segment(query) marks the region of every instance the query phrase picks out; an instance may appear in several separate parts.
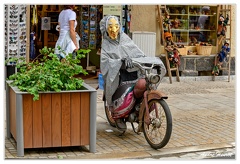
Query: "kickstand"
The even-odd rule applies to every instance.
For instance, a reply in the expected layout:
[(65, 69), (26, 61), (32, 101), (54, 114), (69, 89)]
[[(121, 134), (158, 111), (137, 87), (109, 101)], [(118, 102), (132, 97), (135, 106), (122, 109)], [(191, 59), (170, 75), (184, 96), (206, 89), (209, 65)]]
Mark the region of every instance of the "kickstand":
[(139, 135), (142, 133), (136, 132), (136, 131), (134, 126), (132, 122), (131, 121), (132, 128), (135, 133)]

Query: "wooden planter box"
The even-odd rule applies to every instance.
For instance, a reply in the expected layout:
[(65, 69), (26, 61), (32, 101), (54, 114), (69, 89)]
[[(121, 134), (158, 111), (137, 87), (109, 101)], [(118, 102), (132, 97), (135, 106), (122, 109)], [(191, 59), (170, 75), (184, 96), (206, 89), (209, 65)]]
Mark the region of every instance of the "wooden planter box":
[(24, 148), (41, 148), (54, 147), (77, 146), (89, 145), (90, 152), (95, 152), (96, 146), (96, 113), (97, 93), (95, 89), (84, 83), (83, 89), (81, 90), (54, 92), (41, 92), (39, 100), (33, 102), (33, 96), (26, 92), (21, 92), (18, 88), (9, 86), (9, 82), (7, 82), (6, 97), (6, 104), (7, 136), (8, 138), (13, 137), (17, 143), (17, 156), (24, 156)]

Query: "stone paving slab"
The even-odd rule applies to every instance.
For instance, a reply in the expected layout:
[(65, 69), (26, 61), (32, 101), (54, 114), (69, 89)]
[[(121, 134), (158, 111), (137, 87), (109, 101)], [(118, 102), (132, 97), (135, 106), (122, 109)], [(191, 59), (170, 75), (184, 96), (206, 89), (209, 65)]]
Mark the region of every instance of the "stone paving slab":
[[(235, 142), (235, 81), (228, 82), (224, 81), (217, 81), (213, 82), (205, 81), (184, 81), (182, 82), (174, 82), (171, 84), (165, 82), (158, 87), (170, 96), (166, 101), (171, 109), (173, 120), (173, 129), (171, 138), (168, 144), (163, 148), (159, 150), (155, 150), (150, 147), (145, 139), (143, 134), (139, 135), (135, 134), (132, 130), (130, 124), (128, 124), (128, 129), (124, 136), (119, 136), (120, 132), (109, 125), (106, 119), (103, 107), (103, 102), (101, 101), (102, 91), (98, 89), (97, 104), (97, 134), (96, 153), (88, 153), (88, 146), (84, 147), (43, 148), (39, 149), (25, 149), (25, 157), (16, 157), (16, 144), (14, 140), (5, 138), (5, 159), (72, 159), (119, 159), (130, 158), (151, 157), (162, 153), (169, 154), (173, 153), (177, 150), (181, 151), (186, 150), (193, 151), (202, 150), (201, 148), (210, 149), (212, 144), (219, 148), (231, 145), (230, 143)], [(95, 87), (97, 86), (96, 81), (91, 81), (89, 84)]]

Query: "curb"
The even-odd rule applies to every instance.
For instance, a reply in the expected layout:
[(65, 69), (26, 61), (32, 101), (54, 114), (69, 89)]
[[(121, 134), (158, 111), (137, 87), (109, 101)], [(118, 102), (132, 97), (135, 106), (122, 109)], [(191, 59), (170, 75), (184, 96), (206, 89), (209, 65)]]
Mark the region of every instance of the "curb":
[[(103, 154), (96, 154), (98, 153), (81, 156), (75, 157), (70, 159), (78, 159), (97, 160), (108, 160), (135, 159), (154, 158), (159, 158), (164, 157), (164, 158), (168, 157), (172, 157), (176, 156), (180, 154), (188, 153), (192, 153), (208, 151), (219, 149), (230, 148), (235, 148), (235, 145), (230, 143), (224, 143), (220, 144), (215, 144), (201, 145), (185, 147), (166, 148), (157, 150), (144, 151), (126, 152), (115, 152)], [(69, 158), (64, 158), (67, 159)]]
[[(164, 149), (158, 153), (152, 154), (151, 155), (152, 158), (157, 157), (157, 158), (164, 157), (171, 157), (179, 155), (177, 154), (190, 153), (194, 153), (199, 152), (210, 151), (218, 149), (232, 148), (236, 148), (235, 147), (233, 144), (227, 143), (222, 143), (220, 144), (215, 144), (201, 145), (185, 147), (178, 147), (174, 148)], [(171, 151), (171, 153), (168, 152)]]

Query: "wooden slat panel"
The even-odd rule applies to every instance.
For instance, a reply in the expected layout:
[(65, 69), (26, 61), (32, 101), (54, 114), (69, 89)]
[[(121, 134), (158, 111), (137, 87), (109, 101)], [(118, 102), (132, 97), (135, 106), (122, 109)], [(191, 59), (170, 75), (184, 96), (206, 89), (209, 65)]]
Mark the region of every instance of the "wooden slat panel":
[(9, 110), (10, 116), (10, 132), (15, 140), (17, 139), (16, 136), (17, 138), (16, 133), (16, 95), (14, 91), (13, 91), (11, 87), (9, 91), (10, 100), (10, 104), (9, 108), (10, 112)]
[(51, 94), (40, 94), (42, 101), (41, 100), (42, 104), (42, 116), (43, 124), (42, 122), (43, 128), (43, 147), (51, 147), (52, 145), (51, 132), (52, 134), (51, 125), (51, 105), (52, 107), (51, 102)]
[(70, 93), (62, 93), (62, 146), (70, 146), (71, 142), (70, 144)]
[(55, 147), (61, 146), (62, 142), (61, 144), (61, 136), (62, 138), (61, 133), (62, 129), (61, 128), (61, 121), (62, 111), (61, 107), (62, 109), (61, 98), (61, 94), (59, 93), (55, 93), (57, 94), (52, 94), (52, 146)]
[[(71, 146), (88, 145), (90, 141), (90, 100), (90, 93), (57, 93), (53, 94), (47, 93), (49, 94), (40, 94), (40, 100), (36, 101), (33, 101), (33, 96), (29, 94), (23, 95), (23, 99), (24, 139), (24, 148), (50, 147)], [(11, 121), (10, 125), (12, 130), (16, 138), (16, 113), (15, 109), (16, 105), (16, 96), (14, 92), (10, 89), (10, 99), (15, 99), (10, 101), (10, 112), (11, 116), (10, 121)]]
[(71, 146), (79, 146), (80, 144), (80, 93), (71, 93)]
[(40, 95), (40, 99), (36, 101), (33, 101), (33, 106), (32, 104), (33, 112), (33, 148), (43, 147), (42, 146), (43, 141), (42, 130), (42, 108), (41, 101), (41, 97)]
[(90, 127), (90, 93), (81, 93), (81, 131), (80, 129), (81, 133), (81, 145), (88, 145), (90, 142), (90, 129), (89, 131)]
[(23, 95), (22, 102), (23, 100), (23, 117), (24, 137), (24, 148), (32, 148), (33, 146), (33, 123), (33, 113), (32, 108), (33, 102), (33, 96), (29, 94), (25, 94), (27, 95)]

